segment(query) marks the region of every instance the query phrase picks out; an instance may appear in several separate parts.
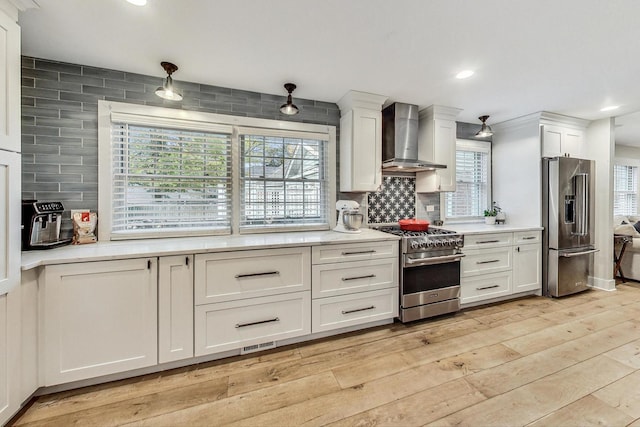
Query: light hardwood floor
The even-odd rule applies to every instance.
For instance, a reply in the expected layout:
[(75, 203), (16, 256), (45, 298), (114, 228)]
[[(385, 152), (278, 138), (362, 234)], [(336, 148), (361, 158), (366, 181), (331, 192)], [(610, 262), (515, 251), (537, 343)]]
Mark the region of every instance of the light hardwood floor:
[(210, 425), (276, 426), (313, 425), (358, 426), (385, 425), (408, 426), (492, 426), (580, 426), (595, 425), (640, 427), (640, 284), (619, 284), (616, 292), (591, 291), (558, 300), (535, 296), (468, 310), (446, 317), (406, 325), (396, 324), (264, 352), (67, 392), (40, 397), (13, 423), (28, 426), (110, 425), (187, 426)]

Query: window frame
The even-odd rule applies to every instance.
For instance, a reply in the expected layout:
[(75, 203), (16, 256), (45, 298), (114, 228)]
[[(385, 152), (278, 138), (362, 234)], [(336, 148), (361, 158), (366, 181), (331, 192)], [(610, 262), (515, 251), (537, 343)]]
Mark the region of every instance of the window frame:
[[(187, 236), (250, 234), (291, 231), (329, 230), (335, 226), (336, 218), (332, 213), (336, 198), (336, 127), (331, 125), (323, 125), (239, 116), (234, 116), (211, 113), (100, 100), (98, 104), (98, 211), (99, 215), (98, 232), (100, 240), (130, 240)], [(161, 232), (157, 233), (146, 233), (138, 236), (112, 235), (112, 181), (111, 160), (112, 156), (111, 137), (112, 117), (132, 116), (158, 126), (175, 126), (179, 123), (188, 123), (203, 127), (228, 126), (232, 127), (231, 148), (231, 231), (210, 230)], [(243, 127), (258, 128), (273, 132), (282, 131), (283, 133), (294, 132), (305, 134), (326, 134), (327, 166), (327, 205), (328, 224), (321, 226), (286, 226), (255, 228), (248, 230), (240, 230), (241, 199), (240, 164), (241, 158), (238, 129)]]
[[(487, 208), (491, 207), (492, 201), (492, 143), (488, 141), (482, 141), (466, 139), (457, 139), (455, 148), (456, 156), (459, 148), (476, 151), (484, 152), (488, 154), (487, 169), (487, 198), (486, 203)], [(447, 208), (446, 204), (448, 195), (454, 192), (442, 192), (440, 196), (440, 216), (442, 220), (451, 223), (478, 222), (484, 221), (484, 215), (477, 216), (457, 217), (447, 217)], [(456, 191), (458, 186), (457, 177), (457, 161), (456, 164)]]
[(614, 216), (622, 216), (637, 215), (639, 212), (631, 213), (632, 214), (625, 213), (623, 214), (615, 212), (615, 192), (616, 194), (615, 185), (615, 166), (635, 167), (638, 168), (636, 187), (636, 210), (640, 209), (640, 159), (618, 158), (614, 158), (614, 164), (612, 174), (612, 211)]

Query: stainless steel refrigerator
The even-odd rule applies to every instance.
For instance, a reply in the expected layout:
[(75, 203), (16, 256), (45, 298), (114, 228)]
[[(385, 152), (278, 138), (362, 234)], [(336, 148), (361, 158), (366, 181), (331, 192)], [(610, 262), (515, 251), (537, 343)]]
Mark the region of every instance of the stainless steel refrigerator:
[(594, 211), (595, 161), (568, 157), (543, 158), (543, 198), (542, 202), (543, 216), (543, 294), (547, 296), (558, 297), (586, 290), (588, 286), (588, 280), (593, 264), (593, 253), (598, 252), (594, 245)]

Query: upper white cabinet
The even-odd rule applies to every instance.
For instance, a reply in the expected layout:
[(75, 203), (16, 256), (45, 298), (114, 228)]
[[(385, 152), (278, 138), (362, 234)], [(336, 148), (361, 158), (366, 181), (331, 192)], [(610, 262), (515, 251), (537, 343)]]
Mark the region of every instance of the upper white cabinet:
[(584, 141), (584, 130), (565, 126), (541, 124), (542, 157), (548, 157), (567, 156), (579, 158), (584, 158), (586, 154), (586, 149)]
[(347, 192), (359, 192), (376, 191), (381, 184), (382, 150), (382, 105), (388, 97), (361, 92), (350, 91), (337, 102), (341, 111), (340, 132), (340, 191)]
[(21, 152), (20, 105), (20, 28), (17, 24), (15, 18), (7, 15), (0, 6), (0, 150), (6, 150), (16, 152)]
[(55, 265), (45, 267), (44, 282), (40, 294), (44, 311), (41, 320), (41, 365), (44, 375), (44, 385), (48, 386), (155, 365), (158, 359), (157, 298), (157, 258), (152, 258), (135, 259)]
[(447, 166), (448, 168), (416, 173), (416, 192), (456, 191), (456, 136), (457, 128), (455, 119), (462, 110), (454, 108), (439, 106), (431, 106), (419, 112), (419, 139), (418, 158)]

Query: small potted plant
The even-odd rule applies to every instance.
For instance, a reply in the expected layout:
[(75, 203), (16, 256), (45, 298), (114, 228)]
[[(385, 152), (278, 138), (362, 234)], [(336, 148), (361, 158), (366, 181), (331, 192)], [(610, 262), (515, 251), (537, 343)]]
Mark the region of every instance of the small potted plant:
[(496, 220), (496, 217), (498, 213), (498, 209), (495, 203), (496, 202), (494, 202), (491, 209), (488, 209), (484, 210), (485, 224), (490, 225), (494, 225)]

